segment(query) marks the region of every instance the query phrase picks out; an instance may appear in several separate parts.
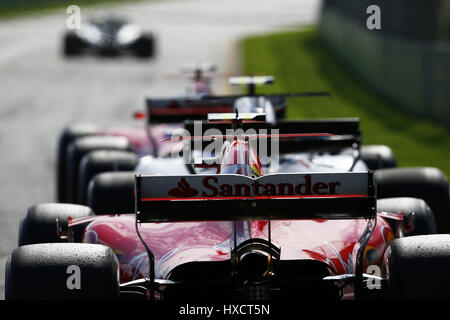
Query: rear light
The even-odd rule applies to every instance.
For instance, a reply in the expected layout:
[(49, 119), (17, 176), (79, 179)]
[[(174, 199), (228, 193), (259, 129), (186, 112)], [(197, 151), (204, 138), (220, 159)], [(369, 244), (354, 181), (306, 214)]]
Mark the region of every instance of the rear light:
[(146, 118), (145, 112), (141, 111), (136, 111), (133, 115), (134, 118), (138, 120), (142, 120)]

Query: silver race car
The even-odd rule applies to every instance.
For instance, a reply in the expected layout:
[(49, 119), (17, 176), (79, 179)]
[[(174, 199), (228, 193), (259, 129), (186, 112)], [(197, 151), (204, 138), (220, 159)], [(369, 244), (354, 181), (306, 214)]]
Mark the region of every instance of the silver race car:
[(68, 31), (64, 34), (63, 41), (63, 53), (66, 57), (78, 55), (86, 51), (93, 51), (105, 55), (115, 55), (125, 52), (130, 52), (141, 58), (150, 58), (154, 56), (155, 50), (155, 40), (153, 34), (148, 32), (144, 32), (136, 25), (123, 18), (111, 15), (103, 15), (101, 16), (92, 18), (82, 25), (81, 29)]

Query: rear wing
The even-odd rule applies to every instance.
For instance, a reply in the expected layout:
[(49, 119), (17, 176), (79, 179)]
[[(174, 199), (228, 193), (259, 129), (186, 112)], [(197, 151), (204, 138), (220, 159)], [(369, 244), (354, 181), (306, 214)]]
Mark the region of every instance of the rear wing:
[(233, 121), (261, 121), (265, 122), (266, 120), (266, 114), (264, 113), (211, 113), (207, 115), (208, 119), (208, 123), (216, 122)]
[[(293, 134), (298, 134), (317, 133), (319, 132), (332, 134), (340, 137), (326, 137), (311, 139), (280, 139), (279, 144), (279, 152), (282, 153), (316, 151), (338, 151), (347, 148), (359, 149), (361, 142), (361, 133), (359, 127), (359, 118), (342, 118), (340, 119), (325, 119), (311, 120), (289, 121), (281, 120), (274, 126), (267, 122), (244, 121), (239, 124), (239, 128), (244, 132), (249, 132), (246, 130), (253, 130), (257, 132), (262, 132), (259, 130), (267, 130), (268, 134), (273, 129), (278, 129), (280, 135)], [(215, 129), (220, 131), (224, 135), (230, 134), (227, 130), (232, 129), (232, 125), (226, 122), (222, 123), (214, 122), (202, 121), (200, 127), (198, 121), (188, 120), (184, 122), (184, 127), (191, 136), (205, 136), (209, 129)], [(201, 132), (198, 131), (201, 127)]]
[(193, 73), (197, 71), (204, 72), (212, 72), (217, 70), (217, 66), (216, 65), (212, 63), (205, 62), (203, 63), (186, 63), (181, 65), (180, 70), (181, 72), (186, 73)]
[(254, 179), (246, 176), (229, 174), (219, 175), (160, 176), (140, 175), (135, 175), (136, 191), (136, 216), (138, 222), (214, 221), (256, 220), (323, 219), (356, 219), (360, 218), (369, 219), (376, 215), (376, 203), (375, 184), (372, 172), (346, 172), (344, 173), (300, 173), (270, 174)]
[(274, 82), (274, 77), (272, 76), (237, 76), (235, 77), (231, 77), (229, 78), (229, 82), (231, 86), (250, 85), (264, 85), (273, 84)]
[[(234, 113), (234, 103), (240, 96), (229, 96), (218, 96), (216, 97), (210, 97), (203, 99), (169, 98), (146, 98), (146, 104), (147, 120), (149, 124), (154, 123), (171, 123), (182, 122), (187, 119), (192, 120), (206, 120), (209, 113)], [(284, 111), (286, 107), (286, 103), (284, 97), (271, 97), (267, 99), (271, 101), (275, 111), (279, 117), (284, 117)]]
[(227, 98), (225, 97), (212, 100), (191, 99), (181, 98), (160, 99), (146, 98), (147, 120), (149, 124), (154, 123), (171, 123), (182, 122), (187, 119), (198, 120), (206, 119), (208, 113), (229, 113), (233, 112), (233, 105), (236, 98)]
[[(261, 130), (262, 129), (279, 129), (281, 133), (305, 133), (326, 132), (338, 135), (348, 135), (359, 136), (361, 133), (359, 127), (359, 118), (335, 118), (331, 119), (303, 120), (285, 120), (279, 121), (275, 126), (265, 122), (259, 123), (247, 123), (243, 122), (239, 127), (245, 131), (249, 129)], [(217, 124), (219, 123), (210, 123), (206, 121), (202, 121), (202, 135), (209, 129), (219, 129), (224, 135), (227, 129), (231, 128), (230, 123)], [(192, 120), (185, 120), (184, 125), (185, 129), (192, 135), (194, 135), (195, 122)]]

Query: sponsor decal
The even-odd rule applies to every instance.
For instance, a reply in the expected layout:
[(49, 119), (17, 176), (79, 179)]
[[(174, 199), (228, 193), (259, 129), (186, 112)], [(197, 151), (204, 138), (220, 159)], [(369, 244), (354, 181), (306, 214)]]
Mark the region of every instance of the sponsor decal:
[(181, 178), (176, 187), (170, 190), (169, 190), (168, 194), (176, 198), (192, 197), (197, 195), (198, 191), (190, 187), (190, 185), (186, 182), (185, 178)]
[(256, 197), (265, 196), (271, 196), (275, 197), (280, 196), (309, 195), (336, 195), (336, 189), (341, 183), (337, 181), (327, 183), (323, 182), (318, 182), (311, 184), (311, 175), (305, 175), (303, 183), (293, 184), (288, 182), (275, 184), (273, 183), (261, 183), (256, 180), (253, 184), (240, 183), (234, 184), (218, 184), (218, 178), (214, 176), (205, 177), (202, 182), (204, 189), (201, 193), (203, 197), (230, 197), (241, 196), (248, 197), (252, 196)]
[(141, 201), (182, 200), (215, 199), (236, 199), (255, 198), (260, 199), (269, 198), (312, 197), (367, 197), (367, 180), (357, 178), (356, 182), (351, 179), (340, 179), (343, 174), (336, 176), (325, 174), (294, 174), (268, 175), (254, 178), (241, 175), (231, 174), (227, 175), (202, 175), (177, 177), (173, 176), (143, 176)]

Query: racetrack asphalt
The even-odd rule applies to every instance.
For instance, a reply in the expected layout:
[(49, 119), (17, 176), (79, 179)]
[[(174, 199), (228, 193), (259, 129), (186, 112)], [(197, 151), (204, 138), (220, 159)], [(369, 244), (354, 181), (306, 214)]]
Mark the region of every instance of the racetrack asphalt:
[[(68, 60), (63, 58), (60, 53), (62, 35), (65, 31), (67, 15), (64, 9), (48, 14), (0, 21), (0, 298), (4, 300), (4, 284), (5, 264), (8, 256), (17, 245), (19, 221), (30, 205), (55, 201), (55, 161), (58, 135), (65, 126), (78, 122), (88, 122), (103, 125), (126, 124), (137, 125), (131, 117), (132, 112), (143, 108), (145, 96), (167, 96), (183, 94), (187, 83), (186, 79), (167, 76), (178, 72), (180, 64), (188, 62), (212, 62), (218, 65), (218, 72), (237, 72), (239, 68), (237, 40), (248, 35), (313, 24), (318, 20), (321, 0), (170, 0), (121, 5), (108, 8), (112, 12), (128, 17), (144, 29), (154, 32), (156, 36), (157, 56), (150, 60), (141, 60), (127, 56), (114, 58), (91, 56), (85, 56)], [(226, 93), (230, 90), (224, 79), (217, 79), (213, 87), (216, 93)], [(81, 9), (82, 21), (97, 9)]]

